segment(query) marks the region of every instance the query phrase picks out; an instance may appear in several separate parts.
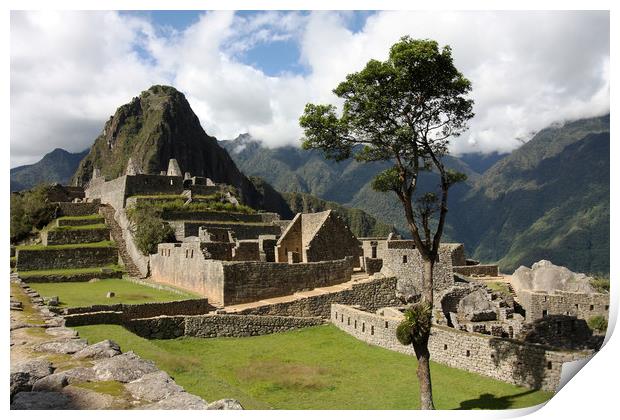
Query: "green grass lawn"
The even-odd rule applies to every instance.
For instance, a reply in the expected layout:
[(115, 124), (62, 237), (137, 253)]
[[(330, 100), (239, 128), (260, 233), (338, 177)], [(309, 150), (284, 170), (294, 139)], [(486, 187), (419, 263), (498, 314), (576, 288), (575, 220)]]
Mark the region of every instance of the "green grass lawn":
[(503, 282), (485, 282), (485, 285), (492, 290), (498, 292), (500, 292), (506, 295), (510, 295), (510, 290), (507, 283)]
[(94, 219), (100, 220), (104, 219), (100, 214), (96, 213), (94, 214), (82, 216), (67, 216), (59, 217), (58, 220), (96, 220)]
[[(364, 343), (329, 325), (258, 337), (205, 339), (195, 338), (183, 338), (172, 340), (149, 340), (136, 336), (119, 326), (107, 325), (76, 327), (82, 337), (93, 343), (106, 339), (117, 341), (123, 351), (132, 350), (144, 358), (154, 361), (189, 392), (199, 395), (209, 401), (227, 398), (238, 399), (246, 409), (413, 409), (419, 406), (415, 358)], [(431, 363), (435, 406), (439, 409), (499, 409), (527, 407), (544, 402), (551, 397), (552, 393), (530, 390), (438, 364)]]
[[(70, 307), (88, 306), (98, 304), (130, 303), (163, 302), (197, 298), (197, 296), (186, 292), (175, 293), (171, 291), (158, 289), (134, 283), (124, 279), (106, 279), (96, 282), (38, 283), (29, 283), (29, 286), (43, 296), (59, 296), (61, 306)], [(112, 298), (107, 298), (106, 293), (112, 290), (116, 295)]]

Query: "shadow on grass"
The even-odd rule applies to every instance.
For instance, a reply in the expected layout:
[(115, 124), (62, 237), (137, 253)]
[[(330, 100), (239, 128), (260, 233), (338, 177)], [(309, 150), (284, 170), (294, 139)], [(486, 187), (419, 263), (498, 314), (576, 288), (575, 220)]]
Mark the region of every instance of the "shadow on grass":
[(517, 394), (497, 397), (489, 393), (483, 393), (478, 397), (480, 398), (462, 401), (457, 409), (460, 410), (485, 409), (509, 409), (514, 407), (515, 399), (536, 392), (536, 390), (528, 390)]

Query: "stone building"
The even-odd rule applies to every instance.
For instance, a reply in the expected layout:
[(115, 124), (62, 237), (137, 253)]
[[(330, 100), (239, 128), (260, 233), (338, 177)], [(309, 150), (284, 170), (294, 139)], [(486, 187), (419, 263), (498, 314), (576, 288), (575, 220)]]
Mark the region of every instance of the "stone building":
[(352, 256), (355, 267), (359, 267), (362, 253), (360, 242), (341, 219), (331, 210), (317, 213), (298, 213), (281, 235), (276, 246), (276, 262), (302, 263), (336, 260)]

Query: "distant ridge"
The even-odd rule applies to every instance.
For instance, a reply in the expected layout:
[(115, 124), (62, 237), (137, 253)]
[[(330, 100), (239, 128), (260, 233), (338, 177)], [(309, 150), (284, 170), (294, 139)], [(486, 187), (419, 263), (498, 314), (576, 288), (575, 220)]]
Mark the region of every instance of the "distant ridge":
[(11, 191), (17, 191), (26, 190), (43, 183), (55, 183), (68, 184), (70, 181), (79, 163), (87, 154), (88, 150), (76, 153), (72, 153), (60, 148), (57, 148), (47, 154), (39, 161), (33, 164), (16, 167), (10, 170), (10, 187)]

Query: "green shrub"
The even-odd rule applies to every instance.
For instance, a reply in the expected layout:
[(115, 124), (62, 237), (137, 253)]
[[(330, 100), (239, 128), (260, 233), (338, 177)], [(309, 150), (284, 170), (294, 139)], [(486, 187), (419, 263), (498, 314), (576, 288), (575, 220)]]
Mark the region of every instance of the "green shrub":
[(13, 243), (25, 238), (35, 230), (41, 229), (47, 225), (55, 216), (55, 206), (48, 202), (47, 197), (49, 186), (45, 185), (40, 185), (30, 190), (21, 193), (11, 194), (10, 201), (10, 240)]
[(431, 328), (432, 306), (426, 302), (414, 304), (404, 312), (405, 318), (398, 326), (396, 330), (396, 334), (397, 338), (402, 345), (407, 345), (421, 341), (424, 337), (428, 337)]
[(609, 278), (601, 277), (596, 277), (591, 280), (590, 283), (596, 290), (597, 292), (602, 293), (608, 293), (610, 289), (610, 280)]
[(589, 327), (593, 330), (599, 331), (602, 332), (607, 330), (608, 322), (604, 317), (600, 316), (595, 316), (587, 320), (587, 322)]
[(143, 255), (149, 255), (157, 252), (157, 244), (165, 242), (169, 242), (174, 240), (174, 234), (173, 230), (168, 223), (164, 222), (161, 218), (161, 213), (155, 208), (146, 206), (133, 209), (127, 213), (133, 225), (133, 234), (136, 245)]

